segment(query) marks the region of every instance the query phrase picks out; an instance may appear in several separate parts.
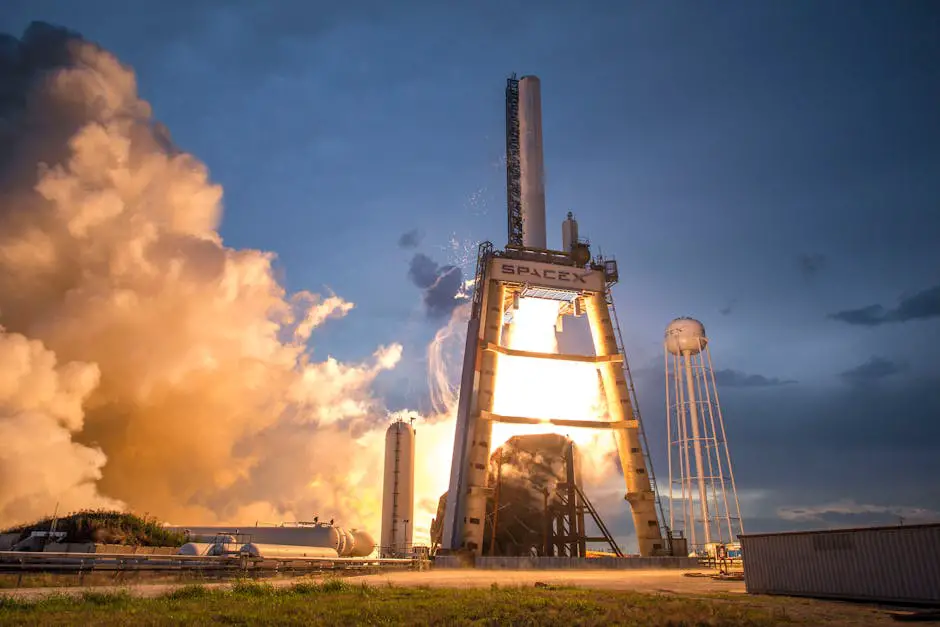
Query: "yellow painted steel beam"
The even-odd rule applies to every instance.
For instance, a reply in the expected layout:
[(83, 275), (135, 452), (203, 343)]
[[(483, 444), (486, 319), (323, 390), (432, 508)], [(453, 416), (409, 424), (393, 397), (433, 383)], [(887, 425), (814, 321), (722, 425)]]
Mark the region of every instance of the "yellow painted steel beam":
[(482, 347), (483, 351), (491, 351), (510, 356), (524, 357), (586, 363), (595, 363), (599, 364), (610, 363), (623, 363), (623, 355), (618, 353), (609, 355), (575, 355), (537, 352), (513, 349), (503, 346), (490, 343), (484, 343)]
[(560, 419), (546, 419), (512, 416), (505, 416), (486, 411), (480, 411), (480, 419), (496, 422), (516, 424), (548, 424), (567, 427), (576, 428), (611, 429), (634, 429), (638, 428), (638, 421), (634, 420), (625, 420), (613, 422), (609, 421), (595, 421)]

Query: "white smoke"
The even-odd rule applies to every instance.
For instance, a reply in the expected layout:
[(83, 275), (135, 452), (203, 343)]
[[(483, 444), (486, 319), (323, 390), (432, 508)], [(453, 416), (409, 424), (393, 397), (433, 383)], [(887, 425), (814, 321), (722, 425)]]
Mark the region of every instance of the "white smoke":
[(21, 40), (5, 40), (0, 61), (0, 277), (0, 415), (0, 526), (65, 509), (121, 505), (180, 523), (279, 521), (321, 515), (377, 531), (380, 510), (381, 460), (370, 440), (384, 429), (385, 410), (369, 391), (376, 374), (397, 364), (401, 346), (381, 347), (363, 363), (313, 362), (308, 357), (308, 339), (327, 319), (345, 316), (354, 306), (337, 295), (289, 294), (275, 281), (272, 253), (225, 247), (219, 234), (222, 192), (199, 161), (175, 148), (138, 95), (134, 73), (102, 48), (53, 27), (34, 23)]
[(433, 415), (439, 417), (449, 416), (455, 419), (463, 357), (470, 314), (471, 303), (466, 302), (453, 310), (447, 324), (438, 330), (428, 348), (428, 381)]
[[(72, 441), (72, 434), (82, 429), (84, 418), (82, 404), (99, 381), (99, 370), (92, 364), (74, 362), (63, 365), (57, 364), (55, 355), (43, 347), (42, 343), (17, 334), (9, 334), (0, 327), (0, 476), (3, 488), (0, 492), (0, 519), (7, 519), (12, 515), (35, 517), (47, 513), (50, 492), (60, 494), (65, 508), (87, 506), (120, 507), (120, 503), (97, 494), (95, 483), (100, 477), (105, 457), (100, 449), (81, 445)], [(23, 451), (29, 451), (28, 458), (24, 459)]]

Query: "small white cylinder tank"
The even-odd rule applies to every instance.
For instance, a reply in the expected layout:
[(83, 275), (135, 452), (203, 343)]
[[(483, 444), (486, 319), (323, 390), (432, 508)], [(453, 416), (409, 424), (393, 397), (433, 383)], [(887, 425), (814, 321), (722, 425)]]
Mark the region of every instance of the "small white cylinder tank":
[(566, 220), (562, 223), (562, 251), (570, 253), (572, 250), (574, 244), (579, 240), (578, 223), (574, 218), (572, 212), (568, 212)]
[(674, 320), (667, 326), (664, 338), (666, 350), (675, 355), (684, 354), (696, 354), (705, 348), (708, 342), (703, 324), (697, 320), (686, 317), (681, 317)]
[[(414, 521), (414, 500), (415, 432), (410, 424), (399, 419), (390, 425), (386, 433), (381, 537), (381, 554), (391, 556), (403, 554), (411, 549)], [(357, 546), (360, 539), (356, 538)]]

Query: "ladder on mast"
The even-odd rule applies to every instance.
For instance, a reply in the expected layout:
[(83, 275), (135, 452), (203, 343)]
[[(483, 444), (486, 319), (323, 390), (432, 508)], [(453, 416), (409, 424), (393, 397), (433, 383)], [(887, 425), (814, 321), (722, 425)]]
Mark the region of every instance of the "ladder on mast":
[(401, 422), (395, 424), (395, 439), (393, 481), (393, 499), (391, 511), (391, 540), (392, 546), (389, 548), (396, 558), (399, 554), (397, 537), (399, 512), (398, 507), (398, 502), (400, 479), (400, 452)]
[(523, 246), (523, 228), (521, 186), (521, 162), (519, 104), (519, 81), (513, 73), (507, 80), (506, 95), (506, 156), (507, 190), (508, 244), (512, 246)]

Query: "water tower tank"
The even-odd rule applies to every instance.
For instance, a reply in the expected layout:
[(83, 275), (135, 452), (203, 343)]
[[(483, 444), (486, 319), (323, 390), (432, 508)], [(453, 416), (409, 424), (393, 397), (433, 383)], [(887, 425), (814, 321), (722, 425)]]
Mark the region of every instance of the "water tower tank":
[(412, 545), (414, 502), (414, 471), (415, 451), (414, 447), (415, 433), (413, 427), (408, 423), (400, 419), (391, 424), (386, 433), (381, 537), (381, 551), (383, 555), (392, 556), (408, 553)]
[(665, 345), (667, 350), (674, 355), (685, 354), (698, 354), (708, 343), (703, 324), (697, 320), (686, 317), (674, 319), (667, 327), (665, 333)]

